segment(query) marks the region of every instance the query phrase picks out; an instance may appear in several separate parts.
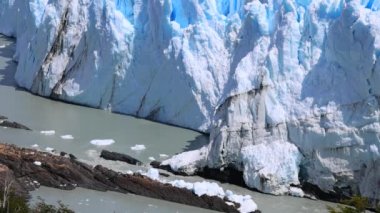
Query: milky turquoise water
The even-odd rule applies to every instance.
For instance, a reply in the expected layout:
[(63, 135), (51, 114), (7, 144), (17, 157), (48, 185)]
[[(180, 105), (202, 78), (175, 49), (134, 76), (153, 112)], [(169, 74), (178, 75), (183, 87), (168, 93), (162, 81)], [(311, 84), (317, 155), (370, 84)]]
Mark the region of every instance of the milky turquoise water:
[[(6, 128), (0, 128), (0, 141), (27, 147), (37, 144), (40, 150), (44, 150), (48, 147), (74, 154), (80, 159), (90, 164), (101, 164), (119, 171), (146, 169), (145, 167), (135, 167), (119, 162), (106, 161), (99, 158), (99, 152), (103, 149), (126, 153), (135, 157), (148, 164), (150, 156), (158, 160), (162, 160), (158, 155), (163, 154), (172, 155), (181, 151), (196, 148), (207, 142), (207, 137), (193, 131), (152, 122), (123, 115), (114, 114), (101, 110), (88, 108), (50, 100), (36, 96), (17, 88), (13, 76), (17, 66), (11, 59), (15, 49), (13, 41), (0, 36), (0, 115), (4, 115), (33, 129), (31, 132)], [(42, 187), (40, 189), (32, 193), (34, 200), (38, 195), (51, 203), (61, 200), (77, 212), (210, 212), (210, 211), (168, 202), (132, 195), (127, 195), (111, 192), (99, 192), (83, 189), (78, 189), (71, 191), (64, 191)], [(257, 193), (234, 185), (223, 184), (224, 187), (242, 194), (250, 194), (263, 212), (326, 212), (326, 202), (282, 196), (278, 197)], [(106, 147), (95, 146), (89, 142), (94, 139), (114, 139), (115, 143)], [(147, 149), (139, 152), (133, 151), (129, 148), (137, 144), (144, 144)], [(54, 130), (56, 134), (48, 137), (39, 132), (43, 130)], [(70, 134), (75, 140), (64, 140), (59, 136)], [(190, 181), (202, 180), (199, 178), (191, 177), (186, 179)]]

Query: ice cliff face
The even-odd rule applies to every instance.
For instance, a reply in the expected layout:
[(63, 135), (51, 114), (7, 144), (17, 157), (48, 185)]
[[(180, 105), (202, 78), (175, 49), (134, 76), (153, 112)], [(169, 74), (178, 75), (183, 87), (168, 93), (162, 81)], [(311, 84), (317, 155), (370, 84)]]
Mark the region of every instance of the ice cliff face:
[(326, 192), (357, 193), (380, 200), (380, 107), (380, 0), (374, 0), (208, 0), (23, 0), (0, 0), (0, 33), (17, 37), (17, 51), (14, 59), (19, 62), (16, 78), (19, 85), (41, 95), (81, 104), (139, 116), (191, 128), (210, 133), (211, 144), (197, 153), (190, 153), (191, 163), (176, 157), (174, 168), (192, 171), (204, 166), (220, 168), (232, 166), (244, 172), (244, 178), (248, 185), (268, 193), (283, 194), (302, 181), (316, 185)]

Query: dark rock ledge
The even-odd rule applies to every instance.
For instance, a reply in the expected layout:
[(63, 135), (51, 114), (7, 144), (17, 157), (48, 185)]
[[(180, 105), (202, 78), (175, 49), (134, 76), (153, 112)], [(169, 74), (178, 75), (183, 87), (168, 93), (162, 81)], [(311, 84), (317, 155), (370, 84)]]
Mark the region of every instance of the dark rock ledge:
[(133, 165), (142, 165), (144, 164), (140, 161), (128, 155), (115, 152), (108, 151), (106, 150), (102, 150), (101, 153), (100, 157), (105, 159), (108, 160), (116, 161), (120, 161)]
[(9, 121), (7, 117), (0, 115), (0, 126), (10, 128), (26, 130), (31, 130), (31, 129), (24, 125), (16, 122), (10, 121)]
[(225, 200), (218, 197), (204, 195), (199, 197), (189, 190), (179, 188), (153, 180), (139, 174), (128, 175), (116, 172), (99, 165), (92, 167), (73, 158), (55, 155), (31, 149), (17, 147), (17, 146), (5, 144), (0, 144), (0, 183), (3, 183), (5, 178), (9, 178), (13, 180), (13, 190), (18, 194), (22, 196), (28, 196), (28, 192), (42, 185), (67, 190), (71, 190), (77, 187), (81, 187), (94, 190), (105, 191), (109, 190), (124, 193), (130, 193), (164, 200), (223, 212), (238, 212), (239, 204), (233, 206), (226, 204)]
[[(209, 179), (216, 180), (222, 183), (228, 183), (240, 186), (255, 191), (263, 193), (255, 189), (249, 188), (245, 183), (243, 177), (243, 172), (240, 171), (231, 166), (227, 166), (223, 170), (214, 168), (205, 167), (195, 173), (193, 176), (199, 176), (203, 178)], [(310, 183), (306, 182), (301, 179), (301, 185), (295, 187), (301, 187), (305, 194), (304, 198), (315, 199), (337, 203), (343, 203), (344, 205), (344, 200), (350, 199), (353, 195), (348, 195), (337, 188), (334, 192), (325, 192), (317, 186)], [(190, 176), (187, 174), (182, 172), (178, 172), (171, 169), (170, 165), (161, 165), (161, 162), (157, 161), (152, 161), (150, 164), (153, 168), (160, 169), (176, 175), (185, 176)], [(374, 210), (376, 204), (380, 202), (379, 200), (370, 200), (370, 206), (369, 210)]]
[[(222, 183), (228, 183), (240, 186), (245, 188), (249, 188), (248, 187), (245, 183), (243, 176), (243, 172), (240, 171), (231, 166), (230, 166), (228, 167), (227, 167), (222, 170), (214, 168), (212, 168), (206, 167), (201, 169), (203, 170), (196, 171), (195, 175), (208, 179), (216, 180)], [(160, 169), (176, 175), (185, 176), (190, 176), (187, 174), (182, 172), (178, 172), (171, 169), (172, 168), (168, 165), (161, 165), (161, 162), (157, 161), (152, 161), (150, 164), (153, 168)]]
[[(207, 179), (215, 180), (224, 183), (228, 183), (240, 186), (254, 191), (261, 192), (259, 191), (248, 187), (245, 183), (243, 176), (243, 172), (236, 169), (232, 166), (229, 166), (222, 169), (213, 168), (205, 167), (195, 172), (192, 176), (198, 176)], [(305, 198), (313, 199), (317, 199), (337, 203), (342, 203), (342, 201), (350, 199), (351, 197), (341, 190), (336, 187), (335, 192), (325, 192), (321, 190), (318, 186), (311, 184), (301, 179), (301, 185), (294, 185), (294, 187), (301, 187), (305, 194)], [(111, 152), (103, 150), (101, 155), (104, 159), (111, 160), (116, 160), (125, 162), (133, 165), (137, 165), (133, 162), (141, 162), (128, 155), (115, 152)], [(166, 171), (172, 174), (182, 176), (189, 176), (189, 175), (183, 172), (173, 171), (169, 165), (162, 165), (160, 161), (153, 161), (149, 164), (154, 168)], [(379, 201), (377, 200), (370, 200), (371, 208), (368, 210), (373, 210), (373, 209)], [(160, 175), (169, 176), (169, 174), (164, 173), (160, 173)], [(130, 157), (134, 161), (129, 161)], [(127, 160), (123, 159), (126, 158)]]

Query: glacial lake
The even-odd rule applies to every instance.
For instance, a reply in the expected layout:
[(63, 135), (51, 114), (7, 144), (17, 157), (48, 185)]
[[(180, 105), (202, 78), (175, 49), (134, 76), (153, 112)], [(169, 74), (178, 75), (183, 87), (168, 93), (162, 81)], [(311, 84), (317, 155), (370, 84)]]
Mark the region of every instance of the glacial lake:
[[(180, 152), (197, 148), (208, 142), (207, 137), (197, 132), (122, 115), (110, 113), (106, 111), (68, 104), (36, 96), (17, 87), (13, 77), (17, 66), (12, 60), (15, 48), (15, 41), (0, 35), (0, 115), (6, 116), (11, 120), (21, 123), (33, 129), (31, 132), (0, 127), (0, 141), (29, 148), (36, 144), (40, 150), (51, 148), (73, 154), (81, 160), (92, 165), (101, 164), (115, 170), (121, 171), (134, 170), (146, 170), (146, 167), (140, 167), (130, 166), (123, 163), (103, 160), (99, 158), (100, 150), (105, 149), (125, 153), (133, 156), (148, 164), (150, 156), (158, 160), (164, 160), (159, 154), (173, 155)], [(32, 203), (39, 196), (47, 202), (52, 204), (59, 200), (66, 204), (75, 211), (84, 213), (91, 212), (161, 212), (165, 213), (176, 212), (212, 212), (207, 210), (129, 194), (123, 194), (112, 192), (100, 192), (79, 188), (72, 191), (65, 191), (44, 187), (32, 192)], [(327, 212), (326, 205), (336, 206), (331, 203), (287, 196), (275, 196), (267, 195), (229, 184), (220, 184), (226, 189), (230, 189), (237, 193), (244, 194), (250, 194), (258, 205), (260, 210), (265, 213), (270, 212), (295, 213), (300, 212)], [(113, 139), (115, 143), (105, 147), (95, 146), (89, 142), (94, 139)], [(146, 150), (134, 151), (130, 148), (138, 143), (146, 146)], [(189, 181), (198, 181), (203, 179), (196, 177), (170, 177), (177, 179), (185, 179)], [(39, 133), (46, 130), (55, 130), (55, 135), (46, 135)], [(62, 135), (71, 135), (75, 138), (71, 140), (61, 139)]]

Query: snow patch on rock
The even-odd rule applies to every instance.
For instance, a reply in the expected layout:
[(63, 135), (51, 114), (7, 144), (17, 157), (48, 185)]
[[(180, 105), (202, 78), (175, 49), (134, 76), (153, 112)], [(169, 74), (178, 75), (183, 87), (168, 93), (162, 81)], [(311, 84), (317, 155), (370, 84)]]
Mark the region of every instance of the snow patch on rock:
[(39, 161), (34, 161), (34, 165), (41, 166), (43, 164)]
[(148, 172), (147, 170), (146, 176), (154, 180), (159, 180), (160, 174), (159, 176), (159, 172), (158, 170), (153, 168), (149, 168)]
[(225, 197), (225, 193), (222, 187), (221, 188), (218, 184), (211, 182), (203, 181), (201, 182), (195, 182), (193, 186), (193, 192), (198, 196), (206, 195), (211, 196), (217, 196), (221, 198)]
[(289, 192), (290, 195), (296, 197), (304, 197), (305, 195), (305, 194), (301, 188), (295, 187), (290, 187)]
[(257, 211), (257, 204), (253, 201), (251, 196), (249, 195), (238, 195), (227, 189), (226, 194), (227, 199), (233, 202), (238, 203), (240, 204), (240, 208), (238, 210), (243, 213), (254, 212), (256, 209)]
[(48, 152), (54, 152), (55, 150), (55, 149), (51, 147), (47, 147), (44, 149)]
[(257, 209), (257, 205), (253, 200), (251, 196), (245, 195), (246, 196), (234, 194), (231, 190), (224, 191), (224, 189), (216, 183), (212, 182), (205, 181), (192, 183), (191, 182), (187, 182), (183, 180), (174, 180), (168, 181), (164, 179), (160, 179), (159, 170), (154, 168), (149, 168), (147, 172), (140, 170), (135, 173), (137, 173), (145, 176), (150, 178), (150, 179), (158, 181), (162, 183), (169, 184), (175, 187), (179, 188), (183, 188), (192, 191), (195, 195), (200, 196), (206, 195), (209, 196), (216, 196), (226, 200), (227, 205), (235, 205), (235, 203), (239, 204), (240, 206), (238, 210), (243, 213), (253, 212)]
[(33, 148), (39, 148), (39, 145), (38, 144), (34, 144), (30, 146)]
[(229, 205), (236, 205), (233, 203), (238, 203), (240, 206), (238, 210), (243, 213), (254, 212), (257, 208), (257, 204), (253, 200), (251, 196), (247, 195), (242, 195), (234, 194), (231, 190), (224, 191), (222, 187), (215, 183), (206, 181), (193, 183), (187, 182), (183, 180), (176, 180), (168, 182), (168, 183), (175, 187), (181, 188), (185, 188), (192, 191), (199, 196), (205, 195), (212, 196), (217, 196), (226, 199), (226, 203)]
[(175, 187), (181, 188), (185, 188), (189, 190), (193, 190), (194, 186), (194, 184), (189, 182), (187, 182), (183, 180), (173, 180), (175, 181), (171, 181), (168, 183)]
[(203, 147), (202, 149), (185, 152), (179, 154), (174, 156), (173, 157), (162, 162), (161, 165), (169, 165), (173, 171), (182, 172), (187, 174), (190, 175), (194, 174), (197, 170), (198, 169), (204, 167), (206, 164), (207, 151), (207, 147)]

